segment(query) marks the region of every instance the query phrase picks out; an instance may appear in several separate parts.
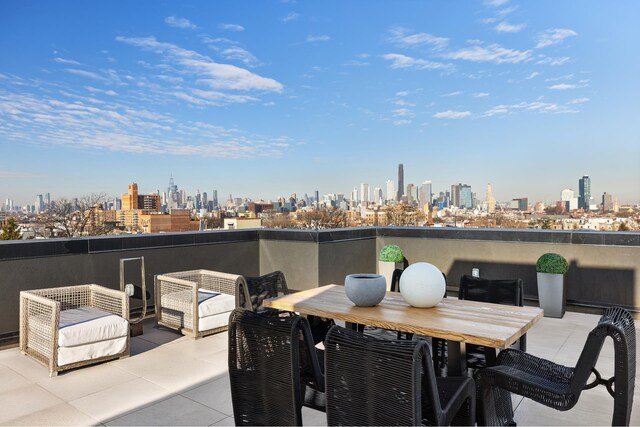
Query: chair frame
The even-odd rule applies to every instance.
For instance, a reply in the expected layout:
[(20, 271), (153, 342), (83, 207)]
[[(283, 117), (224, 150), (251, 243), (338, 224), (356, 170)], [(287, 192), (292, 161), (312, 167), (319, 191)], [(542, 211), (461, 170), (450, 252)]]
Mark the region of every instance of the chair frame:
[[(473, 378), (463, 377), (436, 378), (427, 341), (390, 340), (378, 339), (335, 325), (329, 332), (325, 345), (325, 370), (328, 425), (421, 425), (424, 421), (438, 425), (473, 425), (475, 418), (475, 404), (476, 388)], [(361, 371), (366, 371), (367, 379), (360, 378)], [(358, 377), (349, 383), (349, 375)], [(442, 399), (446, 402), (443, 409)]]
[[(262, 302), (267, 298), (272, 298), (278, 296), (278, 291), (286, 295), (289, 291), (284, 274), (280, 271), (275, 271), (258, 277), (244, 277), (244, 281), (238, 281), (236, 292), (237, 302), (236, 306), (245, 308), (245, 309), (257, 312), (271, 310), (262, 307)], [(272, 291), (269, 295), (265, 295), (261, 300), (258, 296), (255, 302), (252, 300), (250, 288), (257, 285), (271, 287), (270, 291)]]
[[(127, 334), (127, 343), (124, 351), (114, 355), (63, 365), (59, 365), (58, 360), (60, 320), (60, 311), (82, 307), (92, 307), (121, 317), (129, 321), (129, 297), (122, 291), (111, 289), (95, 284), (80, 285), (24, 291), (20, 291), (20, 352), (31, 357), (48, 368), (50, 377), (56, 376), (59, 372), (109, 360), (128, 357), (130, 353), (130, 333)], [(30, 325), (30, 319), (34, 316), (44, 316), (50, 320), (45, 328), (36, 328), (37, 325)]]
[[(198, 289), (200, 288), (235, 296), (237, 307), (238, 303), (238, 296), (236, 291), (241, 285), (246, 284), (244, 276), (202, 269), (168, 273), (154, 276), (155, 310), (157, 324), (180, 332), (184, 335), (197, 339), (226, 330), (229, 326), (226, 324), (218, 328), (199, 331), (198, 300)], [(191, 293), (191, 302), (185, 299), (178, 309), (170, 309), (162, 306), (162, 296), (181, 291), (187, 291)]]
[[(479, 424), (490, 425), (502, 424), (509, 419), (511, 407), (511, 400), (508, 393), (500, 393), (504, 390), (530, 398), (537, 402), (561, 411), (570, 410), (577, 403), (582, 391), (601, 384), (605, 385), (614, 399), (614, 408), (611, 425), (629, 425), (634, 394), (636, 367), (636, 344), (634, 319), (627, 310), (619, 307), (613, 307), (606, 310), (600, 319), (597, 326), (590, 332), (575, 367), (568, 367), (513, 349), (504, 350), (499, 354), (496, 366), (479, 371), (478, 377), (480, 394), (480, 403), (483, 407), (484, 417)], [(612, 337), (615, 351), (614, 368), (614, 377), (604, 381), (595, 367), (601, 350), (607, 337)], [(595, 374), (596, 379), (588, 384), (591, 373)]]
[[(324, 377), (313, 342), (309, 325), (305, 318), (299, 315), (283, 316), (275, 316), (268, 313), (258, 313), (242, 308), (236, 308), (230, 315), (228, 341), (228, 362), (234, 418), (236, 425), (302, 425), (302, 405), (324, 411)], [(257, 337), (266, 348), (251, 348), (252, 340)], [(310, 371), (302, 372), (304, 361)], [(258, 328), (257, 334), (251, 327)], [(267, 370), (276, 370), (275, 374)], [(246, 330), (252, 332), (247, 336)], [(283, 350), (287, 353), (276, 353)]]

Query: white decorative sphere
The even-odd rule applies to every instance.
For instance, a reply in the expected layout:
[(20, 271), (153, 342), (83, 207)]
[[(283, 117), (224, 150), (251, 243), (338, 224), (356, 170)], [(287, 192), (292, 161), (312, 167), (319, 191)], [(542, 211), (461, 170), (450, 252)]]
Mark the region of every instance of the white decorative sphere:
[(400, 278), (400, 292), (403, 297), (411, 306), (424, 308), (436, 306), (443, 298), (445, 293), (446, 285), (444, 277), (442, 273), (438, 268), (431, 264), (423, 262), (419, 262), (411, 265), (405, 269)]

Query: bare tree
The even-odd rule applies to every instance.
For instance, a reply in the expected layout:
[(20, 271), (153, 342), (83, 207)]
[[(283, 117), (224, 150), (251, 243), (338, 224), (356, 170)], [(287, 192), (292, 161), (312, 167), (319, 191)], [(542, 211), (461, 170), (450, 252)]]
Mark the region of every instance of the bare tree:
[(262, 220), (262, 224), (265, 228), (288, 229), (299, 228), (296, 222), (292, 219), (290, 215), (286, 213), (280, 213), (273, 209), (264, 211), (259, 215)]
[(387, 219), (387, 224), (391, 226), (413, 226), (422, 225), (425, 220), (425, 213), (412, 206), (403, 203), (391, 206), (386, 206), (384, 209)]
[(343, 210), (335, 207), (329, 208), (324, 207), (311, 211), (303, 212), (299, 219), (299, 224), (300, 228), (317, 230), (324, 229), (343, 228), (348, 226), (348, 214)]
[(36, 219), (36, 223), (48, 233), (52, 237), (75, 237), (106, 234), (114, 228), (104, 220), (103, 209), (103, 203), (107, 196), (103, 193), (95, 193), (71, 200), (62, 198), (52, 203), (50, 207), (39, 215)]

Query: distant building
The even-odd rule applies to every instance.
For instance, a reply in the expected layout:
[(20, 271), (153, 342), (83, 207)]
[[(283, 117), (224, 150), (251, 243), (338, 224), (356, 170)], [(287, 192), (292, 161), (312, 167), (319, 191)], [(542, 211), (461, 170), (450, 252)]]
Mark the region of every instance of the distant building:
[(362, 183), (360, 187), (360, 191), (361, 203), (366, 206), (369, 201), (371, 201), (370, 198), (369, 185), (365, 183)]
[(460, 188), (462, 184), (453, 184), (455, 185), (451, 185), (451, 206), (460, 207)]
[(486, 194), (486, 198), (487, 210), (490, 214), (491, 213), (495, 212), (495, 208), (496, 202), (494, 197), (493, 197), (491, 184), (489, 182), (487, 185)]
[(257, 228), (261, 228), (261, 218), (224, 218), (224, 229), (244, 229)]
[(563, 203), (564, 210), (568, 212), (575, 210), (579, 208), (578, 198), (574, 197), (574, 192), (570, 189), (564, 189), (561, 193), (561, 200)]
[(386, 200), (388, 201), (397, 199), (396, 198), (396, 191), (395, 187), (394, 182), (393, 180), (387, 180), (386, 183)]
[(419, 205), (423, 210), (427, 211), (432, 204), (433, 200), (432, 182), (428, 180), (423, 182), (420, 186), (418, 195)]
[(614, 209), (614, 199), (612, 195), (605, 192), (602, 197), (602, 210), (605, 211), (613, 211)]
[(578, 208), (581, 208), (585, 210), (589, 210), (590, 206), (591, 196), (591, 184), (589, 176), (585, 175), (579, 181), (579, 191)]
[(522, 211), (528, 211), (528, 198), (517, 198), (511, 200), (510, 205), (511, 209)]
[(402, 197), (404, 196), (404, 172), (403, 165), (401, 162), (398, 167), (398, 183), (396, 199), (398, 202), (402, 201)]
[(470, 186), (465, 184), (458, 184), (460, 201), (459, 207), (466, 209), (474, 209), (472, 192)]
[(122, 195), (122, 209), (124, 210), (141, 209), (156, 212), (160, 212), (161, 206), (161, 200), (159, 194), (139, 195), (138, 192), (138, 186), (135, 182), (128, 185), (128, 192)]

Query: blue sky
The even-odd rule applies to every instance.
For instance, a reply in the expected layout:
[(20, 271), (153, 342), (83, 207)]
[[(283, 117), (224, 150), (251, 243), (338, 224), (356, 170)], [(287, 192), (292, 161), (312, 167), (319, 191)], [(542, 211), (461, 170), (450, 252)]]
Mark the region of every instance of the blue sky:
[(489, 181), (499, 202), (526, 196), (532, 201), (556, 201), (565, 187), (577, 190), (579, 177), (589, 174), (597, 201), (605, 190), (625, 202), (640, 202), (640, 128), (638, 113), (640, 57), (638, 53), (640, 1), (484, 1), (468, 2), (402, 1), (271, 1), (162, 2), (2, 1), (0, 5), (0, 199), (32, 204), (36, 194), (50, 192), (53, 199), (97, 192), (121, 195), (129, 182), (137, 182), (142, 193), (166, 189), (171, 173), (180, 189), (192, 193), (217, 189), (221, 197), (274, 198), (284, 194), (347, 192), (362, 182), (385, 189), (386, 179), (397, 180), (397, 163), (404, 163), (406, 184), (432, 180), (434, 191), (448, 190), (453, 183), (469, 183), (482, 199)]

